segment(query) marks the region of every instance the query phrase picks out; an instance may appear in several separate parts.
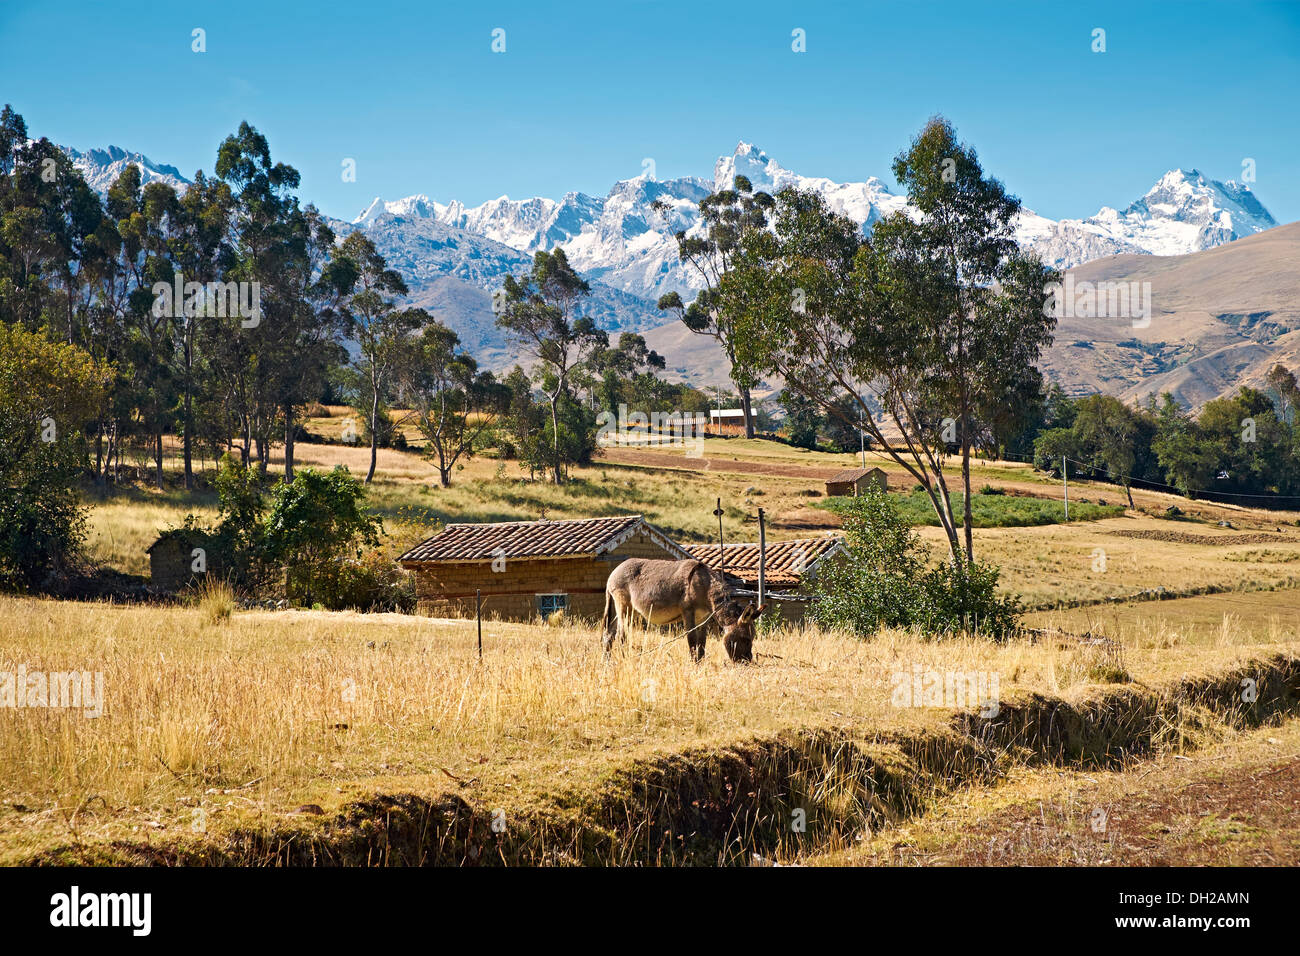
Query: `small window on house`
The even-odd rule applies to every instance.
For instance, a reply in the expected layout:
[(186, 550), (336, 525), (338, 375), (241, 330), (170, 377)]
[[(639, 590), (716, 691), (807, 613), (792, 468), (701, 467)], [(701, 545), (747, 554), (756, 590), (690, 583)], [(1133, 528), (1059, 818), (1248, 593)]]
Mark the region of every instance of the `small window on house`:
[(557, 611), (567, 610), (568, 602), (568, 594), (558, 593), (552, 594), (540, 594), (536, 596), (537, 604), (541, 617), (547, 618)]

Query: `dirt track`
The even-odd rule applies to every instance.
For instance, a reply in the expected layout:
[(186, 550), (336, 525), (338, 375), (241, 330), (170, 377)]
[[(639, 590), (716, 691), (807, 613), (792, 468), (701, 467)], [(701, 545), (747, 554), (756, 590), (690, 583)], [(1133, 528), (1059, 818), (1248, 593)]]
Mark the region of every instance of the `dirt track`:
[(1043, 782), (1041, 795), (939, 817), (915, 827), (911, 835), (885, 841), (853, 862), (881, 865), (1042, 866), (1079, 865), (1159, 866), (1294, 866), (1300, 863), (1300, 756), (1295, 753), (1294, 720), (1286, 733), (1270, 727), (1249, 735), (1239, 746), (1190, 757), (1166, 757), (1131, 767), (1125, 774), (1073, 772)]
[[(693, 458), (670, 453), (614, 448), (604, 450), (602, 460), (622, 465), (761, 477), (797, 478), (821, 483), (841, 469), (765, 462), (736, 458), (705, 457)], [(1231, 521), (1236, 527), (1272, 531), (1296, 520), (1296, 512), (1262, 513), (1237, 506), (1188, 499), (1176, 494), (1135, 488), (1132, 493), (1135, 507), (1159, 514), (1174, 504), (1190, 517), (1214, 521)], [(992, 485), (1010, 493), (1061, 501), (1065, 495), (1062, 485), (1055, 482), (1007, 479), (1000, 476), (984, 476), (976, 472), (972, 483), (977, 486)], [(1117, 486), (1071, 480), (1069, 493), (1072, 501), (1103, 501), (1113, 504), (1125, 503), (1124, 491)], [(915, 481), (905, 469), (894, 463), (877, 464), (886, 474), (892, 489), (910, 488)], [(814, 522), (811, 515), (787, 515), (782, 517), (784, 525), (793, 528), (835, 527), (838, 523), (823, 516), (820, 522)], [(953, 475), (949, 490), (956, 489), (958, 477)]]

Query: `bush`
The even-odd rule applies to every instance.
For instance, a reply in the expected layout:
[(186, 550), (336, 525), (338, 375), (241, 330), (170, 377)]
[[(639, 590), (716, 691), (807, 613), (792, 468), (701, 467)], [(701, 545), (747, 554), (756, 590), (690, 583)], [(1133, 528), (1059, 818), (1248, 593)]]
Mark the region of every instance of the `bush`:
[(410, 576), (393, 561), (377, 550), (371, 550), (356, 558), (345, 558), (320, 570), (313, 582), (313, 594), (317, 602), (329, 610), (389, 611), (409, 612), (414, 610), (416, 601), (413, 583)]
[(956, 567), (946, 562), (927, 573), (917, 594), (914, 623), (928, 634), (944, 634), (962, 632), (981, 635), (1000, 640), (1007, 638), (1017, 629), (1023, 608), (1015, 597), (998, 595), (997, 586), (1000, 570), (994, 566), (978, 563)]
[(913, 622), (912, 609), (917, 582), (924, 574), (924, 551), (919, 538), (908, 526), (885, 494), (873, 488), (852, 499), (846, 499), (841, 514), (850, 554), (846, 560), (823, 565), (814, 583), (814, 599), (811, 609), (812, 618), (822, 626), (846, 628), (861, 634), (873, 633), (881, 627), (905, 627)]
[(100, 405), (107, 371), (97, 366), (91, 356), (74, 346), (48, 341), (43, 335), (0, 322), (0, 588), (23, 590), (46, 587), (76, 571), (82, 562), (86, 520), (75, 486), (87, 467), (84, 438), (78, 431)]
[(262, 545), (265, 559), (287, 567), (287, 596), (311, 606), (317, 599), (317, 588), (325, 585), (338, 572), (336, 565), (349, 553), (364, 547), (376, 547), (381, 526), (380, 520), (364, 511), (365, 488), (345, 468), (339, 466), (327, 473), (308, 468), (297, 471), (292, 482), (278, 485), (273, 489), (271, 505), (265, 520)]
[(978, 563), (956, 567), (948, 563), (927, 570), (925, 548), (887, 495), (875, 488), (845, 502), (841, 510), (849, 553), (847, 559), (824, 566), (813, 583), (814, 597), (810, 614), (821, 626), (847, 629), (866, 636), (884, 627), (914, 627), (933, 635), (967, 632), (1003, 639), (1016, 629), (1022, 609), (1017, 599), (997, 594), (998, 568)]
[(68, 574), (82, 561), (87, 511), (81, 506), (74, 486), (84, 463), (84, 457), (70, 442), (53, 443), (35, 442), (21, 455), (16, 455), (0, 467), (0, 482), (6, 486), (0, 501), (0, 588), (22, 590), (45, 586), (53, 578)]

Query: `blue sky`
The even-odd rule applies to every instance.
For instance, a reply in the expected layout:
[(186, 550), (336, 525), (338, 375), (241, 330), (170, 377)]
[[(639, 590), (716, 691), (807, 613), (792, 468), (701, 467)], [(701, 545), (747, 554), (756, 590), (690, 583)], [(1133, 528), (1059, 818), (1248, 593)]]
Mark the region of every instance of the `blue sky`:
[[(1052, 218), (1084, 216), (1137, 199), (1167, 168), (1192, 166), (1217, 179), (1241, 178), (1244, 158), (1256, 160), (1255, 192), (1280, 222), (1300, 220), (1300, 109), (1300, 3), (1205, 2), (829, 3), (720, 3), (617, 0), (595, 3), (298, 2), (294, 0), (147, 3), (80, 0), (0, 0), (0, 98), (23, 113), (33, 134), (80, 149), (117, 144), (183, 170), (212, 169), (217, 144), (245, 118), (268, 136), (274, 156), (303, 172), (301, 195), (332, 215), (351, 219), (376, 195), (391, 199), (419, 192), (473, 204), (498, 196), (560, 195), (571, 188), (602, 196), (614, 181), (640, 174), (643, 158), (654, 158), (658, 178), (711, 174), (713, 161), (745, 138), (796, 172), (846, 181), (877, 175), (891, 185), (890, 160), (932, 113), (944, 113), (979, 151), (985, 166), (1031, 207)], [(506, 53), (491, 52), (492, 29), (506, 30)], [(206, 30), (206, 53), (191, 51), (193, 28)], [(1106, 53), (1091, 52), (1093, 29), (1106, 30)], [(806, 31), (806, 53), (791, 52), (793, 29)], [(343, 159), (356, 159), (357, 182), (342, 181)]]

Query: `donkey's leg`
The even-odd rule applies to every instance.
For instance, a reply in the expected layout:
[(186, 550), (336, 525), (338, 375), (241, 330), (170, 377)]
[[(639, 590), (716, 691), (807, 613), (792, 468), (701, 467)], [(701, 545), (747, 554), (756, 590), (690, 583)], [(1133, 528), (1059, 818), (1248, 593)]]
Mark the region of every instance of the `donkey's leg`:
[(697, 626), (695, 609), (689, 605), (684, 605), (682, 609), (682, 617), (686, 630), (686, 635), (692, 659), (697, 662), (702, 661), (704, 654), (704, 629)]

